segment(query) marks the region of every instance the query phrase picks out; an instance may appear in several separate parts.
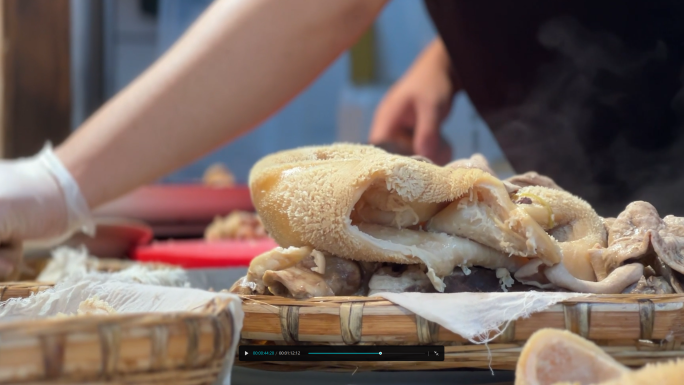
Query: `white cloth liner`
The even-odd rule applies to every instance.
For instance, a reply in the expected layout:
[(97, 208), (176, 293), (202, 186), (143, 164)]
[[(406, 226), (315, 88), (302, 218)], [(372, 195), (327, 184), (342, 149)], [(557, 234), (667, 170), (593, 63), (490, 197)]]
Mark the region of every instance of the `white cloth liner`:
[[(51, 252), (52, 257), (46, 266), (35, 280), (39, 282), (59, 282), (75, 274), (83, 275), (87, 273), (96, 271), (97, 263), (97, 258), (90, 255), (87, 249), (83, 246), (79, 248), (59, 247)], [(112, 279), (117, 280), (124, 277), (133, 278), (135, 282), (153, 285), (181, 287), (190, 287), (188, 275), (186, 271), (180, 268), (171, 267), (165, 268), (152, 267), (144, 264), (135, 264), (125, 269), (111, 275)]]
[[(559, 302), (573, 298), (588, 296), (590, 294), (553, 292), (531, 292), (485, 293), (380, 293), (373, 295), (383, 298), (443, 327), (475, 344), (485, 344), (493, 340), (501, 334), (509, 322), (528, 317), (534, 313), (542, 311)], [(490, 336), (491, 331), (495, 333)]]
[[(228, 383), (244, 317), (239, 296), (226, 293), (215, 293), (197, 289), (141, 284), (135, 275), (117, 273), (92, 273), (76, 273), (56, 284), (55, 287), (22, 299), (18, 298), (8, 300), (0, 304), (0, 319), (5, 322), (30, 320), (54, 316), (58, 313), (75, 314), (80, 302), (95, 296), (111, 305), (119, 313), (161, 313), (191, 311), (201, 311), (206, 304), (216, 298), (231, 300), (227, 309), (232, 313), (235, 325), (232, 344), (227, 354), (222, 374), (217, 383)], [(173, 270), (167, 270), (167, 274), (175, 274)]]

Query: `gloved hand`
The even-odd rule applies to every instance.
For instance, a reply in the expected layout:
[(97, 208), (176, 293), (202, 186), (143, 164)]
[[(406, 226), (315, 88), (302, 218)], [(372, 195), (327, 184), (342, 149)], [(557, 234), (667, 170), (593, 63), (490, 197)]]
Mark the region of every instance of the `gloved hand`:
[(94, 231), (94, 226), (89, 208), (74, 179), (56, 156), (48, 144), (37, 156), (9, 161), (0, 161), (0, 279), (7, 280), (16, 279), (19, 272), (18, 265), (21, 260), (23, 240), (43, 240), (53, 238), (65, 238), (79, 229), (92, 235)]

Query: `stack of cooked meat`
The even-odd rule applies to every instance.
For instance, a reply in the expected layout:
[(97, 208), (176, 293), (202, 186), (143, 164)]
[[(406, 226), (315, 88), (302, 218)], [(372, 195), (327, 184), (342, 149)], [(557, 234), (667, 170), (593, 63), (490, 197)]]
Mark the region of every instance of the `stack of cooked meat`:
[(247, 240), (260, 239), (268, 237), (266, 232), (260, 219), (256, 213), (241, 211), (234, 211), (224, 217), (216, 217), (213, 222), (209, 225), (205, 231), (204, 238), (208, 241), (231, 240)]
[[(266, 238), (267, 234), (257, 214), (255, 213), (243, 211), (235, 211), (224, 217), (216, 217), (212, 223), (206, 228), (204, 237), (207, 241), (230, 240), (246, 240)], [(228, 188), (235, 186), (235, 178), (231, 171), (224, 165), (220, 163), (216, 163), (207, 168), (203, 177), (203, 183), (207, 186), (217, 188)]]
[(662, 293), (682, 292), (680, 281), (684, 272), (680, 246), (684, 241), (684, 221), (671, 215), (661, 219), (654, 207), (645, 202), (634, 202), (615, 218), (600, 218), (588, 203), (564, 190), (547, 177), (531, 172), (501, 181), (496, 177), (481, 155), (458, 161), (441, 168), (425, 160), (393, 155), (374, 147), (358, 145), (335, 145), (296, 149), (267, 156), (255, 165), (250, 175), (252, 198), (265, 229), (281, 246), (254, 259), (246, 276), (235, 283), (232, 291), (243, 294), (270, 294), (300, 298), (337, 295), (368, 295), (379, 292), (483, 292), (531, 290), (547, 290), (613, 294), (622, 293)]
[(203, 184), (210, 187), (223, 188), (227, 188), (235, 186), (235, 178), (233, 174), (226, 166), (221, 163), (215, 163), (206, 169), (203, 178)]

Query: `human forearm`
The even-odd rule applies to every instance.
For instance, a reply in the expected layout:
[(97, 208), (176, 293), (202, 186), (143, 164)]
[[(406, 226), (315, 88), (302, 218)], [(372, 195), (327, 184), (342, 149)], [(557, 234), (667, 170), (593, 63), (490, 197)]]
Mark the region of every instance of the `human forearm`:
[(193, 160), (253, 127), (277, 110), (307, 85), (362, 34), (382, 8), (386, 0), (309, 1), (305, 0), (217, 0), (170, 52), (100, 110), (57, 150), (57, 154), (77, 181), (90, 207), (98, 206), (140, 185), (151, 181)]

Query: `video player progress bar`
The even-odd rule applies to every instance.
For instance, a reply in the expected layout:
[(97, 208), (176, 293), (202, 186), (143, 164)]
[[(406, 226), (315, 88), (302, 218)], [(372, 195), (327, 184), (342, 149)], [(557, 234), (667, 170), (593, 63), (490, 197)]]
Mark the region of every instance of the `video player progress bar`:
[(306, 345), (302, 346), (286, 345), (275, 346), (269, 345), (244, 345), (239, 347), (238, 353), (239, 361), (349, 361), (444, 361), (444, 346), (431, 346), (427, 345), (421, 346), (394, 346), (384, 345), (380, 346), (366, 345)]
[(381, 355), (384, 353), (380, 352), (353, 352), (346, 353), (348, 352), (341, 353), (339, 352), (310, 352), (306, 354), (319, 355), (331, 355), (348, 354), (352, 354), (356, 355), (363, 354), (370, 355), (374, 354), (377, 355)]

